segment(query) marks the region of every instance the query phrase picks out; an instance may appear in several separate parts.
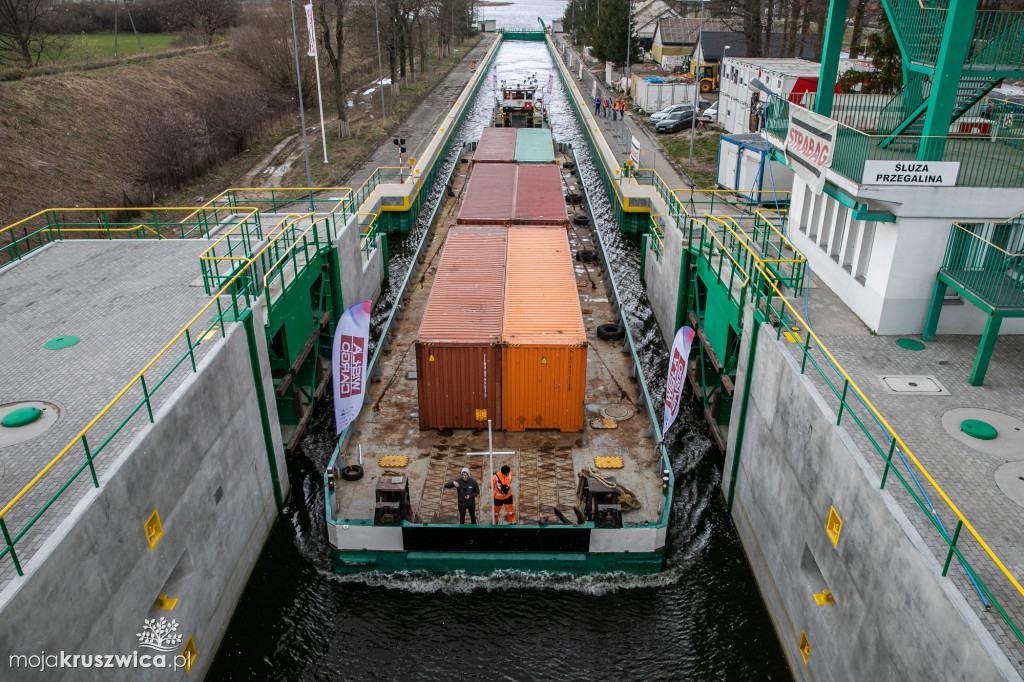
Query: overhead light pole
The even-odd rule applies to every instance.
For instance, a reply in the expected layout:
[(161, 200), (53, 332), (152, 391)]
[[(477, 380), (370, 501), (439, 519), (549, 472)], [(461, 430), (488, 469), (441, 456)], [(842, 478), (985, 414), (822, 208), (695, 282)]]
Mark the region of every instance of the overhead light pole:
[[(693, 161), (696, 119), (699, 108), (698, 103), (698, 99), (700, 87), (700, 82), (701, 59), (697, 58), (694, 75), (695, 86), (692, 117), (691, 124), (691, 135), (688, 166), (691, 167), (694, 165)], [(702, 41), (702, 35), (704, 12), (705, 4), (710, 0), (700, 0), (701, 4), (701, 11), (700, 15), (697, 46), (703, 53), (704, 47)], [(696, 53), (696, 46), (693, 51)]]

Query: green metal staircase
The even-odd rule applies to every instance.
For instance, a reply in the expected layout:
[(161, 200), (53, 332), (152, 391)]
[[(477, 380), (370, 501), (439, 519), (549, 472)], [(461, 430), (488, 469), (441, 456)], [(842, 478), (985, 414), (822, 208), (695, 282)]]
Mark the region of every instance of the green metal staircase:
[[(919, 137), (922, 133), (932, 84), (931, 76), (921, 72), (913, 72), (909, 80), (904, 86), (880, 112), (878, 133), (887, 136), (878, 146), (884, 149), (888, 147), (901, 136)], [(961, 77), (957, 89), (950, 124), (954, 123), (985, 97), (1000, 83), (1002, 79), (988, 76), (965, 76)]]

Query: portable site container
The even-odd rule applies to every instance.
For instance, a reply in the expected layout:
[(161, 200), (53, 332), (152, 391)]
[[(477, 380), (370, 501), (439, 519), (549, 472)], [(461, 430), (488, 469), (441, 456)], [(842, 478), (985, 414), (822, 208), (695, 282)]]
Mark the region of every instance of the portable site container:
[(506, 227), (455, 225), (449, 231), (421, 323), (416, 343), (416, 364), (420, 428), (486, 428), (488, 418), (495, 428), (501, 428), (500, 370), (501, 354), (500, 349), (507, 235)]
[(505, 431), (522, 431), (528, 429), (557, 429), (568, 432), (583, 430), (586, 378), (587, 344), (567, 232), (546, 227), (514, 226), (508, 229), (508, 238), (502, 340), (502, 424)]
[(788, 204), (795, 174), (793, 170), (773, 159), (769, 152), (767, 143), (762, 135), (756, 134), (721, 135), (719, 142), (719, 152), (717, 174), (717, 183), (719, 187), (736, 191), (737, 196), (754, 203), (765, 203), (778, 202)]
[(461, 224), (471, 224), (506, 225), (512, 223), (515, 200), (515, 186), (517, 166), (513, 164), (492, 163), (474, 164), (467, 186), (457, 222)]
[(657, 112), (671, 105), (687, 103), (693, 104), (695, 88), (694, 84), (680, 81), (670, 82), (652, 82), (644, 78), (639, 78), (636, 83), (636, 91), (635, 104), (648, 114)]
[(473, 162), (499, 162), (510, 163), (514, 162), (517, 140), (516, 128), (501, 128), (489, 127), (484, 128), (473, 157)]
[(514, 161), (518, 163), (551, 163), (555, 161), (553, 141), (550, 129), (526, 128), (518, 128)]
[(514, 217), (515, 222), (522, 224), (568, 226), (568, 218), (560, 170), (558, 164), (529, 164), (518, 166), (517, 172)]

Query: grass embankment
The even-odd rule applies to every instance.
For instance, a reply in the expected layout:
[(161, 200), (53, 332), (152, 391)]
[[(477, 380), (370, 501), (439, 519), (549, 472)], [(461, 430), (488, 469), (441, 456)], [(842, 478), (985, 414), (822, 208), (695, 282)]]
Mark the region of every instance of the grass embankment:
[[(114, 33), (96, 33), (83, 35), (76, 38), (79, 43), (78, 55), (87, 59), (105, 59), (114, 57)], [(173, 42), (181, 36), (174, 33), (162, 33), (156, 34), (148, 33), (139, 35), (139, 39), (145, 52), (149, 53), (162, 51), (174, 48)], [(117, 56), (129, 56), (139, 54), (138, 41), (132, 32), (119, 32), (117, 38)]]
[(283, 103), (259, 75), (221, 51), (206, 51), (172, 58), (0, 83), (0, 226), (9, 224), (49, 206), (152, 206), (166, 191), (211, 168), (215, 163), (239, 150), (280, 112)]
[(658, 138), (669, 156), (694, 183), (697, 188), (704, 189), (715, 189), (716, 187), (720, 132), (704, 131), (698, 131), (695, 135), (693, 157), (694, 167), (689, 167), (690, 132), (688, 129), (678, 133), (667, 135), (659, 135)]
[[(351, 136), (339, 139), (337, 132), (337, 116), (325, 90), (324, 112), (329, 164), (322, 163), (322, 144), (317, 133), (312, 133), (309, 140), (310, 170), (314, 187), (339, 187), (350, 170), (364, 158), (377, 143), (389, 136), (389, 132), (417, 105), (434, 85), (480, 41), (479, 36), (460, 46), (450, 57), (439, 60), (432, 54), (431, 69), (432, 80), (428, 80), (425, 72), (417, 75), (417, 81), (408, 84), (397, 97), (391, 97), (389, 88), (385, 87), (387, 120), (381, 121), (379, 92), (374, 92), (365, 105), (349, 108)], [(300, 161), (294, 164), (283, 180), (283, 185), (289, 187), (301, 187), (306, 185), (304, 161)], [(312, 126), (317, 114), (312, 110), (307, 115), (307, 124)]]

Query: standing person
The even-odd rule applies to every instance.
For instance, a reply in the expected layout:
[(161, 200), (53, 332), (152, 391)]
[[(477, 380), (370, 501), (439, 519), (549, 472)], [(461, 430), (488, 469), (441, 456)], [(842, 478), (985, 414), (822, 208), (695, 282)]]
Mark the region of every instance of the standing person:
[(617, 120), (618, 111), (619, 111), (618, 99), (612, 99), (613, 118), (613, 122)]
[(595, 109), (594, 113), (595, 117), (600, 114), (601, 102), (601, 97), (597, 95), (594, 99), (594, 105)]
[(471, 476), (468, 468), (463, 468), (459, 479), (445, 483), (443, 487), (447, 489), (456, 488), (458, 496), (458, 504), (460, 524), (464, 524), (467, 510), (469, 514), (471, 524), (476, 524), (475, 509), (476, 499), (479, 495), (480, 491), (478, 484)]
[(603, 117), (607, 119), (607, 113), (609, 105), (609, 99), (607, 95), (604, 95), (602, 99), (602, 109)]
[(494, 507), (494, 525), (498, 524), (501, 509), (505, 508), (510, 525), (516, 525), (516, 520), (513, 503), (512, 488), (514, 479), (509, 466), (503, 465), (499, 472), (495, 472), (492, 478), (491, 485), (493, 491)]

